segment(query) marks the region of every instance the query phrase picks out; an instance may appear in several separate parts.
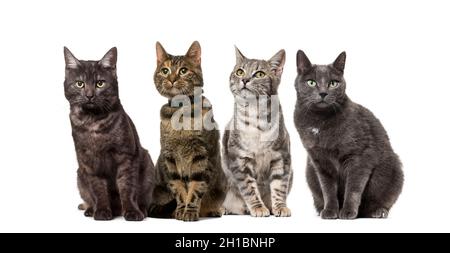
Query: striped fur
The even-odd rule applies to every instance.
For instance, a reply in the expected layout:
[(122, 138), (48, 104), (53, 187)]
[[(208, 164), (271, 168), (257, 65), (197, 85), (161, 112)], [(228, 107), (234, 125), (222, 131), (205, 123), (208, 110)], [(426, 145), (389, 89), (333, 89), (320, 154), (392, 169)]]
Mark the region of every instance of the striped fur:
[[(249, 214), (256, 217), (264, 217), (272, 214), (279, 217), (291, 216), (291, 212), (286, 203), (286, 199), (292, 185), (292, 177), (289, 135), (285, 127), (280, 104), (276, 95), (285, 59), (285, 53), (283, 49), (268, 61), (248, 59), (236, 48), (237, 62), (230, 79), (230, 88), (235, 98), (235, 108), (233, 117), (226, 129), (223, 139), (223, 166), (229, 179), (230, 189), (224, 202), (225, 214)], [(267, 110), (252, 110), (250, 105), (258, 102), (250, 100), (255, 99), (259, 102), (264, 98), (268, 99)], [(265, 75), (257, 78), (255, 73), (263, 71)], [(243, 70), (244, 74), (238, 75), (238, 70)]]
[[(220, 146), (219, 142), (220, 134), (212, 116), (212, 109), (209, 102), (205, 97), (199, 96), (201, 105), (193, 103), (179, 107), (174, 107), (171, 103), (172, 97), (180, 95), (187, 95), (190, 101), (194, 101), (194, 88), (203, 85), (200, 64), (200, 45), (195, 41), (185, 56), (173, 56), (166, 54), (161, 45), (157, 43), (158, 59), (158, 66), (154, 77), (156, 87), (161, 94), (169, 98), (169, 103), (164, 105), (161, 109), (161, 153), (156, 165), (156, 177), (157, 185), (153, 194), (153, 200), (149, 212), (150, 217), (174, 218), (185, 221), (195, 221), (202, 217), (219, 217), (223, 214), (221, 208), (226, 192), (226, 178), (221, 166)], [(190, 129), (176, 129), (172, 124), (172, 118), (180, 112), (187, 117), (179, 119), (186, 122)], [(195, 122), (202, 121), (207, 116), (211, 117), (213, 128), (210, 130), (204, 127), (200, 129), (194, 129)], [(171, 68), (171, 73), (167, 74), (161, 73), (162, 67)], [(179, 73), (182, 67), (188, 68), (184, 75), (172, 73)], [(194, 114), (195, 106), (201, 106), (200, 114)]]

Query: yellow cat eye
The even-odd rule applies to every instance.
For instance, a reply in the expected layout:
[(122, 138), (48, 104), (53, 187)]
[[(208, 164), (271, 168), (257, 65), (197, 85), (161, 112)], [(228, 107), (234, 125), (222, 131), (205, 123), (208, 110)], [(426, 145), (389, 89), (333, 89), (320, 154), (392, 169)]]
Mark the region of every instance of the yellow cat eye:
[(307, 80), (307, 85), (311, 87), (315, 87), (317, 84), (318, 83), (314, 80), (310, 79), (311, 80)]
[(185, 75), (188, 71), (188, 69), (184, 67), (180, 69), (179, 72), (181, 75)]
[(171, 71), (167, 68), (162, 68), (161, 71), (162, 74), (165, 75), (169, 74), (170, 72)]
[(259, 71), (255, 73), (254, 76), (254, 77), (258, 78), (262, 78), (266, 76), (266, 75), (263, 71)]
[(336, 80), (332, 80), (331, 82), (330, 80), (329, 87), (332, 88), (337, 88), (338, 87), (340, 83), (337, 81)]
[(103, 80), (98, 81), (96, 83), (96, 87), (99, 88), (103, 88), (105, 86), (106, 82)]
[(76, 87), (79, 88), (83, 88), (85, 84), (83, 81), (76, 81), (75, 84)]
[(236, 71), (236, 75), (239, 76), (243, 76), (245, 72), (243, 71), (245, 70), (239, 69)]

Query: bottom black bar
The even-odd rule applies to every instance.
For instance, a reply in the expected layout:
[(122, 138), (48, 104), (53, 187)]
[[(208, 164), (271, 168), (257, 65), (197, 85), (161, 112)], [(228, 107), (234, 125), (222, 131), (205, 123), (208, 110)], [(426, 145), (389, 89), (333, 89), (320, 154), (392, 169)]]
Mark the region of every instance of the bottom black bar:
[(343, 250), (351, 252), (363, 252), (367, 250), (378, 250), (382, 251), (391, 250), (396, 246), (408, 248), (412, 247), (416, 250), (424, 249), (428, 252), (433, 249), (438, 249), (445, 245), (449, 238), (447, 234), (293, 234), (289, 233), (285, 234), (204, 234), (199, 233), (195, 234), (4, 234), (0, 235), (0, 241), (3, 248), (18, 250), (31, 248), (35, 251), (40, 249), (49, 250), (87, 250), (103, 250), (110, 249), (129, 252), (134, 250), (154, 252), (158, 249), (167, 249), (171, 252), (179, 250), (197, 252), (208, 252), (238, 250), (243, 249), (247, 251), (258, 250), (282, 250), (305, 251), (317, 249), (324, 250)]

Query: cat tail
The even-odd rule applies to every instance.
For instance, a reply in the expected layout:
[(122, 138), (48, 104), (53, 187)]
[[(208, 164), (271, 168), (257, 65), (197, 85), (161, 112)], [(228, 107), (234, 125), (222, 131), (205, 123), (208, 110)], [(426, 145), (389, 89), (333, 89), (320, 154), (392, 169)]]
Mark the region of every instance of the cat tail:
[(173, 218), (173, 213), (176, 208), (177, 205), (176, 200), (173, 200), (168, 203), (164, 205), (161, 205), (153, 203), (150, 206), (148, 210), (148, 216), (154, 218)]

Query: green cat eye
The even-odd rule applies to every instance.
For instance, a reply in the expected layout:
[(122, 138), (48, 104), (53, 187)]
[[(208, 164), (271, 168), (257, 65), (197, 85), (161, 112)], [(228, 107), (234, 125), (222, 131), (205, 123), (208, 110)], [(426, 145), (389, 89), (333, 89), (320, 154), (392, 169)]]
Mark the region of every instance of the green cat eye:
[(170, 70), (167, 68), (162, 68), (161, 71), (161, 73), (165, 75), (169, 74)]
[(317, 84), (318, 83), (314, 80), (310, 80), (312, 79), (308, 80), (307, 81), (307, 85), (311, 87), (315, 87)]
[(180, 69), (179, 72), (181, 75), (185, 75), (188, 71), (188, 69), (184, 67)]
[(243, 71), (245, 70), (239, 69), (236, 71), (236, 75), (239, 76), (243, 76), (245, 72)]
[(99, 88), (103, 88), (105, 86), (106, 82), (103, 80), (98, 81), (96, 83), (96, 87)]
[(332, 80), (331, 82), (330, 80), (329, 87), (332, 88), (337, 88), (338, 87), (340, 83), (337, 81), (336, 80)]
[(262, 78), (266, 76), (266, 75), (263, 71), (259, 71), (255, 73), (254, 76), (254, 77), (258, 78)]
[(85, 84), (83, 81), (76, 81), (75, 84), (76, 87), (79, 88), (83, 88)]

